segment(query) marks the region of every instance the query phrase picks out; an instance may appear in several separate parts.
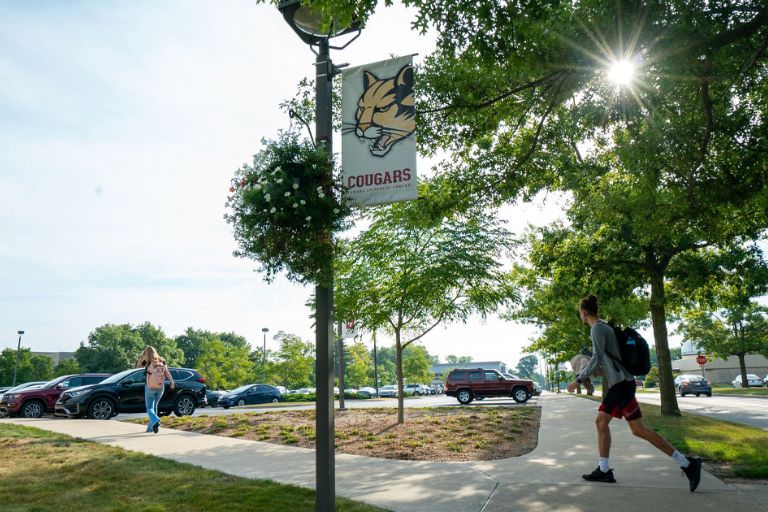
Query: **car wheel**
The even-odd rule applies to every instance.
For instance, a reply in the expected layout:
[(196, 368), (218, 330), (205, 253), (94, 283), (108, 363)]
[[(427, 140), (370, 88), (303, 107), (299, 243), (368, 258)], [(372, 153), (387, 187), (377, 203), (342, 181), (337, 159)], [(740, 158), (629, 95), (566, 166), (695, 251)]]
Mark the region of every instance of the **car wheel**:
[(114, 403), (109, 398), (98, 398), (90, 404), (88, 411), (88, 417), (91, 419), (104, 420), (108, 420), (116, 413)]
[(230, 406), (229, 404), (225, 404), (222, 406), (224, 409), (228, 409)]
[(513, 389), (512, 398), (518, 403), (524, 403), (531, 397), (527, 389), (520, 387)]
[(700, 397), (700, 393), (695, 393), (696, 398), (697, 397)]
[(31, 400), (23, 405), (21, 412), (21, 416), (28, 418), (40, 418), (45, 411), (44, 404), (38, 400)]
[(174, 414), (179, 417), (181, 416), (192, 415), (194, 412), (196, 407), (196, 403), (194, 399), (187, 395), (183, 395), (178, 397), (174, 405)]
[(237, 405), (239, 406), (243, 406), (246, 405), (246, 401), (244, 399), (240, 399), (237, 401)]
[(271, 400), (271, 403), (279, 403), (279, 398), (275, 397), (274, 396)]
[(710, 392), (708, 393), (706, 393), (707, 398), (708, 397), (711, 397), (712, 395), (712, 393)]
[(457, 392), (457, 399), (459, 403), (465, 405), (471, 403), (474, 397), (471, 391), (467, 389), (463, 389)]

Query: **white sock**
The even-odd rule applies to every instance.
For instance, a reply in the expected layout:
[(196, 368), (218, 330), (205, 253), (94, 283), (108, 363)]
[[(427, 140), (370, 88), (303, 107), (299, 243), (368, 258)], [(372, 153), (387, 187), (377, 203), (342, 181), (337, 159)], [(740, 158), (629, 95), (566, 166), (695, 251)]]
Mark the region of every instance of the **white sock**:
[(677, 450), (676, 450), (671, 454), (671, 458), (682, 468), (688, 467), (690, 463), (686, 456), (682, 454)]
[(609, 468), (609, 458), (605, 457), (607, 458), (600, 457), (598, 462), (598, 466), (601, 471), (605, 473), (606, 472), (608, 472)]

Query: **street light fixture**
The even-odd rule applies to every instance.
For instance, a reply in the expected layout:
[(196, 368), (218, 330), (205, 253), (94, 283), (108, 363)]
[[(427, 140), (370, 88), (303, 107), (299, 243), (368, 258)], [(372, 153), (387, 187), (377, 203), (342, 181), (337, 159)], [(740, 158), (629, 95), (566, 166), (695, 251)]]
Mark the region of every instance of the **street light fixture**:
[[(315, 317), (316, 341), (316, 512), (335, 512), (335, 481), (333, 363), (333, 287), (332, 278), (329, 284), (317, 284), (315, 292), (316, 312)], [(279, 10), (290, 27), (316, 53), (316, 86), (315, 131), (316, 145), (323, 148), (330, 160), (332, 153), (332, 79), (339, 71), (330, 58), (329, 48), (343, 49), (360, 35), (361, 23), (353, 22), (349, 27), (338, 27), (331, 21), (327, 29), (323, 31), (323, 19), (319, 13), (299, 0), (284, 0), (277, 5)], [(357, 32), (355, 36), (340, 47), (330, 46), (330, 38)], [(332, 233), (322, 233), (321, 236), (331, 237)], [(316, 52), (312, 46), (318, 47)]]
[(12, 387), (16, 386), (17, 371), (19, 360), (19, 355), (22, 336), (24, 333), (23, 329), (16, 332), (19, 336), (16, 355), (14, 370)]
[(266, 383), (267, 378), (266, 357), (266, 334), (269, 330), (268, 328), (264, 327), (263, 329), (262, 327), (263, 337), (263, 378), (265, 385)]

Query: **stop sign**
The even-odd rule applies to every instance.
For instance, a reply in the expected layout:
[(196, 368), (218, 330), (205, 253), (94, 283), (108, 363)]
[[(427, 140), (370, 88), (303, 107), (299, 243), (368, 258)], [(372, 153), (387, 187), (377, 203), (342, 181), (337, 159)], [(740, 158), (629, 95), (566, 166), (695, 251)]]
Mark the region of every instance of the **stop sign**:
[(707, 360), (706, 356), (702, 355), (698, 355), (700, 356), (697, 356), (696, 361), (699, 365), (703, 365), (702, 366), (706, 364)]

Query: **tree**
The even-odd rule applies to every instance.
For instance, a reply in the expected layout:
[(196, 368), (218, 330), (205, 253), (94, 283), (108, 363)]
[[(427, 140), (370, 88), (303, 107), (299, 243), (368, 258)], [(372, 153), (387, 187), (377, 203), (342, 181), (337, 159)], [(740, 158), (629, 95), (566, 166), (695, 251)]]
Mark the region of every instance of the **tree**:
[(345, 354), (348, 360), (345, 365), (346, 373), (345, 378), (350, 388), (357, 388), (370, 385), (373, 380), (373, 359), (367, 348), (363, 343), (358, 341), (350, 345), (346, 348)]
[(206, 342), (214, 340), (220, 340), (226, 345), (233, 347), (248, 347), (247, 340), (242, 336), (233, 333), (217, 333), (205, 330), (200, 330), (188, 327), (184, 333), (174, 338), (177, 346), (184, 354), (184, 359), (185, 363), (188, 367), (197, 368), (196, 362), (201, 353)]
[(280, 349), (275, 353), (274, 372), (277, 383), (288, 388), (297, 388), (309, 386), (314, 382), (314, 344), (304, 341), (296, 335), (280, 331), (273, 338), (279, 342)]
[(32, 381), (50, 380), (53, 376), (53, 367), (51, 358), (47, 356), (37, 355), (33, 355), (30, 348), (21, 348), (18, 354), (18, 367), (17, 364), (17, 350), (8, 348), (3, 350), (0, 354), (0, 385), (9, 386), (13, 383), (14, 368), (16, 368), (16, 384), (19, 384)]
[(356, 319), (362, 328), (369, 331), (390, 331), (395, 337), (395, 365), (398, 390), (398, 422), (403, 423), (403, 350), (443, 322), (464, 321), (473, 313), (487, 315), (514, 298), (515, 293), (500, 263), (510, 245), (509, 234), (493, 216), (479, 211), (442, 218), (432, 218), (417, 201), (374, 209), (371, 214), (371, 223), (368, 229), (346, 244), (337, 260), (337, 284), (335, 304), (340, 319)]
[(457, 356), (452, 354), (445, 357), (448, 364), (464, 364), (472, 362), (472, 356)]
[(411, 344), (403, 352), (403, 378), (410, 383), (429, 383), (435, 374), (431, 370), (432, 363), (426, 348), (420, 345), (415, 345)]
[(205, 376), (207, 385), (212, 389), (232, 389), (252, 381), (253, 377), (253, 364), (250, 359), (247, 347), (229, 345), (217, 338), (203, 342), (202, 351), (197, 358), (197, 369)]
[[(705, 280), (688, 297), (686, 310), (682, 316), (679, 331), (688, 340), (692, 341), (708, 354), (725, 359), (732, 354), (738, 358), (743, 387), (748, 387), (745, 356), (750, 353), (760, 353), (768, 357), (768, 309), (753, 299), (768, 292), (768, 266), (759, 247), (755, 245), (747, 247), (735, 247), (728, 251), (708, 251), (699, 255), (696, 267), (700, 272), (696, 277)], [(683, 283), (680, 287), (685, 290), (691, 283)]]
[(528, 379), (532, 378), (535, 372), (536, 368), (538, 364), (538, 359), (533, 355), (527, 355), (520, 359), (515, 370), (520, 377)]
[(129, 324), (106, 324), (97, 328), (89, 334), (88, 344), (81, 343), (79, 348), (75, 351), (75, 357), (82, 370), (88, 372), (98, 372), (117, 373), (134, 367), (139, 356), (146, 346), (150, 345), (155, 347), (161, 356), (165, 358), (169, 365), (176, 366), (183, 364), (184, 360), (183, 352), (177, 348), (174, 340), (167, 338), (161, 329), (147, 322), (134, 327)]
[(63, 359), (57, 364), (53, 370), (53, 376), (54, 378), (59, 376), (73, 374), (82, 373), (82, 370), (76, 359)]

